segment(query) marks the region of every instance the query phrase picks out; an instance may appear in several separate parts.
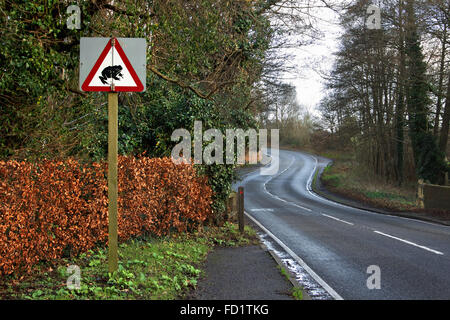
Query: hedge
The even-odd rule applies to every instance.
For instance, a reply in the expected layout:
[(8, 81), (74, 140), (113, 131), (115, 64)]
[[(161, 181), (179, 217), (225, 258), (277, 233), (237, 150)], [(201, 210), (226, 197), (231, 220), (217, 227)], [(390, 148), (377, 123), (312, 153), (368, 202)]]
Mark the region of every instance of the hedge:
[[(107, 163), (93, 163), (85, 166), (73, 159), (62, 161), (52, 161), (46, 160), (38, 163), (11, 161), (0, 161), (0, 276), (18, 272), (30, 272), (37, 262), (51, 262), (64, 256), (76, 255), (97, 245), (107, 243), (108, 222), (107, 195)], [(174, 164), (170, 158), (139, 158), (119, 156), (118, 187), (119, 194), (118, 207), (119, 241), (124, 241), (130, 238), (147, 234), (160, 236), (175, 232), (186, 231), (199, 226), (211, 213), (212, 192), (207, 182), (207, 178), (198, 176), (194, 167), (189, 164)]]

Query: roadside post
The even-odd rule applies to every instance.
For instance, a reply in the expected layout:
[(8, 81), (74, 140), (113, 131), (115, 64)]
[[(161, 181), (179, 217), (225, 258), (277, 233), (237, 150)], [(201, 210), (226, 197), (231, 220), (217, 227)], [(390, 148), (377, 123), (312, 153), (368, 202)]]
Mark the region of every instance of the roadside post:
[(90, 38), (82, 37), (80, 41), (80, 87), (82, 91), (93, 92), (108, 92), (108, 270), (111, 274), (118, 269), (118, 163), (118, 92), (140, 92), (145, 91), (146, 77), (146, 38)]
[(227, 201), (227, 219), (234, 220), (232, 219), (237, 219), (237, 205), (238, 207), (237, 200), (237, 192), (232, 191)]
[(425, 209), (424, 198), (424, 181), (423, 179), (419, 179), (418, 182), (418, 186), (417, 197), (416, 202), (418, 207), (423, 209), (424, 207)]
[(118, 92), (110, 92), (108, 95), (108, 269), (111, 273), (118, 269), (118, 224), (117, 220), (118, 212), (118, 180), (117, 176), (118, 170), (117, 166), (118, 150)]
[(244, 233), (244, 189), (243, 187), (239, 187), (238, 190), (238, 217), (239, 229), (240, 233)]

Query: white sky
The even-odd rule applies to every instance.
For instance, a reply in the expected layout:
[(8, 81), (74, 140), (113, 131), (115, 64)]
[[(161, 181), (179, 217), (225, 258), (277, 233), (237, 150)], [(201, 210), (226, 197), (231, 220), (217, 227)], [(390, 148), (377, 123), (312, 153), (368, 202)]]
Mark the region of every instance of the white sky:
[(286, 81), (296, 86), (298, 102), (315, 115), (319, 115), (315, 108), (325, 94), (324, 79), (318, 74), (321, 73), (327, 75), (331, 70), (334, 60), (333, 52), (337, 51), (338, 42), (337, 38), (342, 30), (337, 23), (337, 14), (326, 8), (317, 9), (317, 16), (321, 18), (315, 26), (324, 33), (320, 40), (316, 40), (314, 44), (297, 48), (285, 49), (285, 51), (295, 56), (294, 63), (296, 66), (296, 71), (292, 74), (286, 74)]

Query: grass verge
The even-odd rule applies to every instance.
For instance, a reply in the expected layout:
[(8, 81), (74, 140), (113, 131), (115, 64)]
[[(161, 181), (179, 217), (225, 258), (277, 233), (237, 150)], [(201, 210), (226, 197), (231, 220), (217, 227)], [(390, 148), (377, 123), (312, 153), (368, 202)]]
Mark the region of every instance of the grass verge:
[[(338, 151), (318, 151), (311, 148), (305, 148), (301, 149), (293, 147), (289, 147), (286, 149), (305, 151), (333, 160), (333, 163), (325, 168), (320, 176), (320, 180), (323, 186), (329, 191), (337, 195), (360, 202), (369, 206), (390, 211), (409, 211), (420, 210), (416, 205), (416, 186), (414, 183), (406, 184), (401, 187), (387, 182), (381, 178), (369, 173), (356, 162), (350, 151), (346, 152)], [(318, 171), (316, 171), (313, 180), (313, 186), (317, 185)]]
[[(246, 225), (244, 235), (239, 234), (238, 225), (231, 223), (226, 223), (221, 227), (205, 227), (203, 231), (190, 234), (176, 234), (171, 237), (135, 239), (119, 245), (119, 269), (113, 274), (108, 274), (107, 269), (107, 248), (102, 248), (82, 254), (78, 257), (73, 259), (63, 259), (56, 268), (43, 265), (37, 266), (32, 274), (18, 278), (8, 277), (0, 282), (0, 299), (44, 299), (48, 300), (83, 299), (101, 300), (144, 299), (151, 300), (155, 299), (166, 300), (183, 298), (188, 292), (196, 287), (198, 278), (203, 274), (202, 265), (210, 251), (216, 246), (242, 246), (258, 243), (256, 232), (250, 227)], [(68, 265), (77, 265), (80, 269), (80, 284), (79, 289), (74, 288), (68, 289), (67, 282), (75, 284), (73, 274), (67, 274)]]
[[(328, 198), (334, 201), (357, 207), (368, 208), (381, 213), (389, 212), (391, 214), (448, 225), (450, 225), (450, 213), (448, 210), (434, 209), (424, 209), (417, 206), (416, 201), (416, 196), (417, 186), (415, 182), (404, 183), (401, 187), (394, 183), (388, 183), (383, 179), (375, 175), (370, 173), (359, 165), (352, 155), (352, 151), (322, 151), (311, 148), (283, 147), (283, 149), (298, 151), (304, 151), (333, 160), (332, 164), (324, 169), (320, 177), (320, 183), (318, 183), (319, 175), (318, 169), (315, 173), (312, 185), (314, 190), (323, 197)], [(324, 188), (320, 187), (321, 184)]]
[(334, 158), (333, 164), (324, 169), (320, 179), (323, 185), (330, 191), (339, 195), (356, 200), (377, 208), (393, 211), (405, 211), (417, 209), (416, 203), (415, 186), (411, 184), (401, 187), (390, 184), (375, 176), (369, 174), (360, 168), (350, 159)]

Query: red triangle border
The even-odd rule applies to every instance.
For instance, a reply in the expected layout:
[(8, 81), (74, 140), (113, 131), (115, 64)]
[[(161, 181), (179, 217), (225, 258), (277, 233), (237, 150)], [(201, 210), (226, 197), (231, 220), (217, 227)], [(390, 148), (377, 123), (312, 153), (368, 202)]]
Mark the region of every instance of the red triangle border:
[[(81, 87), (82, 91), (104, 92), (140, 92), (144, 90), (143, 85), (132, 66), (124, 52), (119, 42), (116, 38), (109, 40), (94, 66), (83, 83)], [(112, 46), (112, 40), (114, 39), (115, 43), (115, 49), (119, 54), (128, 70), (131, 76), (135, 82), (137, 86), (115, 86), (115, 90), (112, 91), (110, 86), (89, 86), (88, 84), (90, 83), (97, 72)]]

